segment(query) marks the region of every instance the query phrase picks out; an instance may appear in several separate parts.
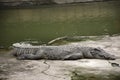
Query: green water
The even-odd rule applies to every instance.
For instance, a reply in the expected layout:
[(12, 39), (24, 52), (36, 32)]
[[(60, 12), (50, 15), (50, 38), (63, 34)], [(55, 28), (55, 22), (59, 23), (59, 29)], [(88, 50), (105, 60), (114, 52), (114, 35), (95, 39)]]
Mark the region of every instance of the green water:
[(110, 34), (108, 35), (116, 34), (120, 33), (120, 1), (112, 2), (114, 1), (110, 2), (104, 2), (84, 3), (75, 4), (59, 5), (45, 5), (38, 7), (29, 8), (9, 9), (0, 9), (0, 46), (9, 46), (13, 43), (27, 40), (34, 39), (32, 40), (37, 40), (43, 43), (45, 43), (57, 37), (66, 36), (80, 36), (99, 35)]

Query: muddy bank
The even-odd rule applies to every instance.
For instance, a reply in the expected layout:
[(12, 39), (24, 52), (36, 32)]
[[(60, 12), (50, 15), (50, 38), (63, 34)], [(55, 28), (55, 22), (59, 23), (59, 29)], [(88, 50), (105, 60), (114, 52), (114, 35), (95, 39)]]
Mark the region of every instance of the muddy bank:
[[(85, 80), (89, 80), (87, 79), (93, 80), (97, 80), (95, 79), (102, 80), (104, 79), (109, 80), (119, 80), (120, 71), (120, 67), (118, 66), (113, 66), (108, 62), (112, 62), (115, 63), (120, 64), (120, 58), (119, 60), (120, 54), (120, 36), (116, 36), (108, 37), (110, 36), (105, 36), (105, 37), (101, 39), (96, 41), (93, 40), (89, 40), (80, 42), (76, 42), (67, 44), (68, 45), (77, 45), (95, 47), (100, 47), (102, 48), (111, 54), (112, 54), (118, 57), (118, 59), (114, 60), (108, 60), (110, 61), (105, 60), (93, 59), (84, 59), (67, 61), (63, 61), (41, 60), (16, 60), (12, 55), (11, 57), (10, 51), (0, 51), (0, 79), (3, 80), (80, 80), (78, 79)], [(103, 78), (100, 77), (103, 76)]]

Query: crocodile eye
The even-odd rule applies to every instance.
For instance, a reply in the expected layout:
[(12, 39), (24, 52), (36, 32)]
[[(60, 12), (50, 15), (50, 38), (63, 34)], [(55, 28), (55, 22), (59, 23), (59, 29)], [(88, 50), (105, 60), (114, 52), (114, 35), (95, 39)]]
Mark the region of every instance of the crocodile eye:
[(97, 53), (93, 50), (89, 52), (93, 55), (94, 55)]
[(101, 50), (96, 48), (93, 50), (101, 52)]
[(90, 53), (94, 53), (94, 51), (90, 51)]

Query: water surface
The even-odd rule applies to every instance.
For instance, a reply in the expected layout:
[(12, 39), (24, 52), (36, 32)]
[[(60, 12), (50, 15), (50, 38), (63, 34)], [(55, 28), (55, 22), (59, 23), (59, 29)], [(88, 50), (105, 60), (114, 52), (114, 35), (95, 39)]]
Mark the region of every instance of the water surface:
[(38, 7), (33, 8), (29, 8), (9, 9), (0, 9), (0, 46), (9, 46), (13, 43), (28, 40), (36, 40), (42, 43), (45, 43), (57, 37), (66, 36), (82, 36), (101, 35), (107, 34), (109, 35), (116, 34), (120, 33), (120, 5), (119, 1), (114, 2), (114, 1), (110, 2), (104, 2), (84, 3), (75, 4), (59, 5), (45, 5)]

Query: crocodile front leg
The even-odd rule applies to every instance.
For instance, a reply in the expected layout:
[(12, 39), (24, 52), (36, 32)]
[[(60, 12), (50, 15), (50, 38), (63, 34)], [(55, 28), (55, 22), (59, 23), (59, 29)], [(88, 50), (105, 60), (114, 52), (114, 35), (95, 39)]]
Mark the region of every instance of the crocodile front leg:
[(82, 59), (83, 57), (82, 51), (81, 53), (75, 53), (67, 55), (62, 59), (64, 60), (73, 60)]

